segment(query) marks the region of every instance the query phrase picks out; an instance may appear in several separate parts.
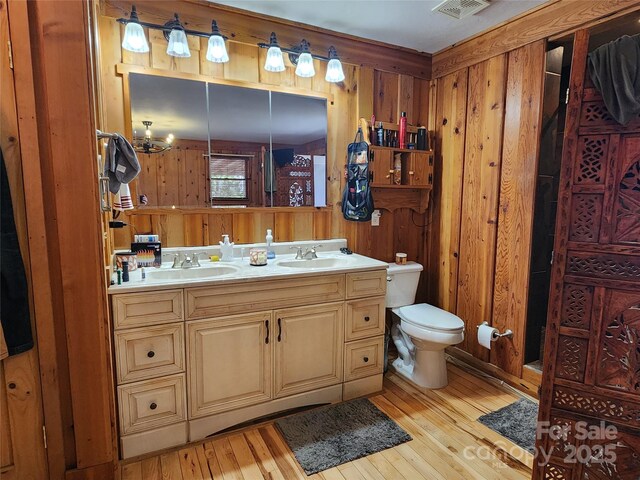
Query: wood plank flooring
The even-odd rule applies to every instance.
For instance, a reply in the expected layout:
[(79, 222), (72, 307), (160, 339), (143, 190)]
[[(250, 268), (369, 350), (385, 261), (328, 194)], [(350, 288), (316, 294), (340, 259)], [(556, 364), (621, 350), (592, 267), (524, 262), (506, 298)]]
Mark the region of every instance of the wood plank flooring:
[(476, 421), (479, 416), (512, 403), (518, 399), (517, 395), (449, 364), (449, 385), (444, 389), (421, 392), (392, 372), (385, 377), (384, 391), (369, 398), (381, 410), (393, 419), (413, 437), (412, 441), (307, 477), (272, 422), (268, 422), (218, 436), (206, 441), (151, 457), (122, 463), (122, 480), (218, 480), (276, 480), (308, 478), (319, 480), (378, 480), (387, 479), (410, 480), (432, 479), (447, 480), (470, 479), (518, 480), (531, 478), (532, 455)]

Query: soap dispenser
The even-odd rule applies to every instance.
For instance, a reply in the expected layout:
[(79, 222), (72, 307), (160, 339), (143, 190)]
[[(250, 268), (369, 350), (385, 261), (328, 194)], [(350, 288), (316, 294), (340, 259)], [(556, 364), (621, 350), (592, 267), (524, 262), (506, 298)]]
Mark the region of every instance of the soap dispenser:
[(272, 231), (271, 229), (267, 229), (266, 239), (267, 259), (273, 259), (277, 256), (276, 255), (271, 246), (271, 245), (273, 241)]
[(221, 257), (220, 261), (225, 262), (229, 262), (233, 261), (233, 249), (234, 243), (229, 241), (229, 235), (224, 233), (223, 237), (223, 241), (219, 242), (220, 246)]

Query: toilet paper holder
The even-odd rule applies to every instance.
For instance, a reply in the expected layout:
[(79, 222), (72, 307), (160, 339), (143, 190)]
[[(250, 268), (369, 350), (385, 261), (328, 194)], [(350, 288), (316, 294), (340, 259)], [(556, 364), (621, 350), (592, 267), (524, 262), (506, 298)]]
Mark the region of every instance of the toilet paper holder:
[[(513, 332), (511, 329), (507, 329), (504, 333), (495, 333), (493, 337), (497, 339), (503, 337), (512, 338), (513, 336)], [(480, 325), (476, 325), (479, 330), (480, 326), (484, 325), (488, 326), (489, 325), (487, 321), (483, 321)]]

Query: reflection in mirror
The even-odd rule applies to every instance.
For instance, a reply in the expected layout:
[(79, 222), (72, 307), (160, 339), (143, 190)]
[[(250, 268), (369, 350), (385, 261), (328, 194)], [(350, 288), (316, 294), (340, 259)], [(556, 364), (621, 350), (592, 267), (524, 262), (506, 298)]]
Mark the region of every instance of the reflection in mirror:
[(326, 206), (327, 109), (326, 99), (275, 92), (271, 92), (271, 129), (272, 135), (271, 170), (265, 173), (265, 188), (268, 200), (275, 206)]
[[(159, 145), (172, 133), (173, 137), (170, 147), (159, 153), (137, 153), (142, 168), (140, 175), (136, 178), (134, 203), (140, 206), (157, 207), (208, 207), (207, 184), (208, 126), (206, 92), (206, 84), (202, 82), (158, 76), (130, 73), (129, 80), (133, 140), (135, 145), (144, 142), (145, 134), (150, 133), (151, 143)], [(148, 132), (143, 122), (152, 121)]]
[(209, 110), (209, 128), (211, 156), (209, 162), (210, 200), (212, 206), (234, 205), (241, 206), (271, 206), (266, 202), (262, 181), (266, 153), (270, 150), (271, 137), (270, 132), (269, 91), (217, 84), (208, 84)]
[[(134, 205), (152, 207), (197, 207), (326, 206), (327, 99), (272, 92), (266, 90), (159, 76), (129, 73), (129, 86), (133, 140), (138, 144), (150, 143), (156, 153), (138, 153), (142, 171), (134, 182)], [(148, 131), (143, 122), (152, 121)], [(167, 140), (171, 134), (173, 138), (169, 146)]]

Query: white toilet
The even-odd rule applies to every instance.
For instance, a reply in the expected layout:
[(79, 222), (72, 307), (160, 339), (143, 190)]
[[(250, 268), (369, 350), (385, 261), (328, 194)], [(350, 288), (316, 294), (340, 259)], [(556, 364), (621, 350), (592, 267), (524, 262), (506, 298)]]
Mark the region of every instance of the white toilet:
[(397, 372), (420, 387), (434, 389), (445, 387), (448, 382), (444, 348), (462, 342), (464, 338), (464, 322), (457, 316), (428, 304), (414, 304), (420, 273), (423, 269), (422, 265), (408, 261), (406, 265), (389, 264), (386, 305), (395, 314), (391, 331), (391, 335), (400, 356), (391, 364)]

